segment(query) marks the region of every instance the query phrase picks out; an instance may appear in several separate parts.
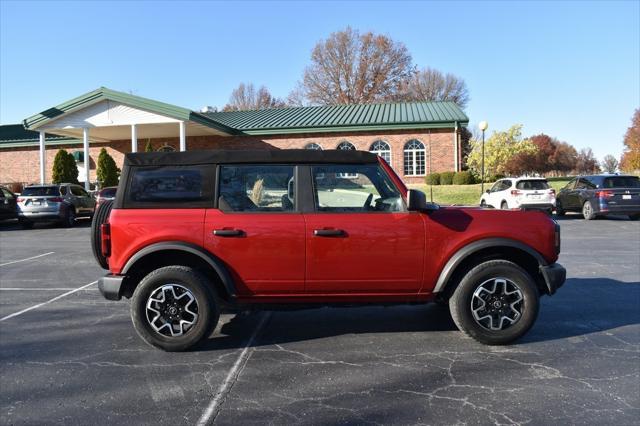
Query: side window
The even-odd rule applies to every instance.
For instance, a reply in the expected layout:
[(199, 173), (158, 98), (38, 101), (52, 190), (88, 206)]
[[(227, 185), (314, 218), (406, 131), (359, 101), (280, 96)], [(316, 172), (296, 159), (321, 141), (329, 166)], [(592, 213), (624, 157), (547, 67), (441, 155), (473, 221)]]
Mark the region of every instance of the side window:
[(191, 208), (211, 207), (213, 199), (213, 166), (197, 166), (133, 167), (130, 172), (131, 176), (125, 197), (125, 207), (131, 208), (142, 207)]
[(566, 189), (569, 190), (574, 189), (575, 184), (577, 180), (576, 178), (573, 179), (569, 181), (569, 183), (562, 189)]
[[(82, 188), (77, 186), (71, 186), (70, 188), (73, 195), (81, 197), (85, 197), (89, 196), (87, 192)], [(63, 188), (65, 187), (61, 187), (61, 193)]]
[(66, 186), (62, 186), (59, 188), (60, 194), (60, 195), (65, 196), (67, 195), (67, 188)]
[(501, 188), (502, 181), (496, 181), (492, 187), (491, 186), (490, 192), (495, 192), (500, 191), (500, 186)]
[(295, 189), (294, 166), (288, 165), (230, 165), (221, 167), (220, 176), (218, 204), (220, 210), (230, 212), (291, 212), (295, 210)]
[(316, 210), (320, 212), (396, 212), (406, 210), (400, 193), (377, 163), (367, 165), (325, 165), (313, 166), (312, 170)]
[(576, 184), (576, 189), (592, 189), (596, 187), (596, 186), (586, 179), (585, 178), (581, 178), (580, 180), (579, 178), (577, 185)]

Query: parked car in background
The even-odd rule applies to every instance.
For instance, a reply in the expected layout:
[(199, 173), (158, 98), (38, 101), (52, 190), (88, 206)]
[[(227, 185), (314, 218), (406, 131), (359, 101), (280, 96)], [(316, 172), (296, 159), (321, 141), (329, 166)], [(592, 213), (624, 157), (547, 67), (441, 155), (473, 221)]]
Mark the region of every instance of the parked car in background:
[(556, 215), (561, 216), (570, 211), (581, 212), (585, 220), (592, 220), (599, 216), (604, 216), (612, 214), (629, 216), (632, 220), (640, 220), (640, 180), (637, 176), (627, 175), (614, 175), (606, 174), (600, 175), (579, 176), (573, 179), (559, 191), (556, 206)]
[(0, 220), (13, 219), (17, 218), (18, 213), (17, 204), (17, 199), (16, 195), (7, 188), (4, 187), (0, 187)]
[(35, 185), (26, 187), (18, 198), (18, 218), (23, 228), (27, 229), (32, 227), (35, 222), (42, 222), (55, 221), (67, 227), (74, 226), (76, 217), (92, 217), (95, 212), (96, 200), (79, 185), (66, 183), (54, 185)]
[(484, 207), (491, 207), (503, 209), (523, 208), (544, 210), (550, 213), (555, 206), (555, 190), (550, 187), (546, 179), (542, 178), (521, 177), (519, 178), (507, 178), (498, 180), (486, 193), (481, 195), (480, 205)]
[(96, 201), (96, 209), (103, 203), (106, 201), (111, 201), (115, 199), (117, 189), (117, 185), (112, 187), (106, 187), (99, 190), (95, 193)]

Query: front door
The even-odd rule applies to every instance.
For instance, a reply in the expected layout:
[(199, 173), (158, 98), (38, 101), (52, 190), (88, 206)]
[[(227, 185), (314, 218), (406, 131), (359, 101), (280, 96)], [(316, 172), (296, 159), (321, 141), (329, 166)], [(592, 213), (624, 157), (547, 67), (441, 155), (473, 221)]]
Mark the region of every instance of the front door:
[(314, 204), (313, 212), (305, 212), (306, 230), (306, 289), (308, 293), (338, 294), (373, 293), (417, 293), (422, 286), (425, 243), (425, 223), (420, 213), (407, 212), (401, 195), (379, 164), (359, 165), (326, 165), (310, 167)]
[(261, 164), (257, 165), (221, 165), (219, 171), (217, 209), (207, 209), (204, 240), (207, 249), (225, 262), (234, 278), (240, 296), (267, 294), (303, 293), (305, 267), (304, 220), (296, 205), (294, 166)]

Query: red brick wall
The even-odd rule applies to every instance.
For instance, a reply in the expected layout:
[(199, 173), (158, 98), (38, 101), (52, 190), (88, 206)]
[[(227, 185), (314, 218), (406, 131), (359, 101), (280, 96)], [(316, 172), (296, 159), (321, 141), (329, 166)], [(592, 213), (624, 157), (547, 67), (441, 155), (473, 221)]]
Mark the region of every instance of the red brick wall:
[[(270, 149), (303, 148), (310, 143), (316, 143), (324, 149), (335, 149), (342, 141), (349, 141), (359, 150), (368, 150), (373, 142), (381, 138), (391, 146), (391, 165), (406, 183), (424, 183), (424, 177), (405, 177), (403, 173), (403, 148), (406, 142), (412, 139), (417, 139), (425, 145), (427, 153), (426, 168), (427, 174), (431, 172), (454, 171), (454, 150), (453, 129), (430, 130), (371, 132), (336, 133), (263, 136), (259, 137), (245, 136), (232, 137), (214, 136), (199, 136), (187, 137), (187, 150), (206, 149)], [(0, 149), (0, 183), (17, 182), (39, 182), (39, 153), (38, 146), (26, 148)], [(90, 175), (93, 182), (96, 178), (96, 163), (100, 148), (105, 147), (120, 168), (125, 154), (130, 151), (130, 140), (107, 143), (92, 142), (90, 148), (91, 166)], [(60, 148), (69, 151), (83, 150), (81, 144), (71, 146), (48, 146), (46, 150), (46, 165), (47, 181), (51, 181), (51, 170), (55, 155)], [(151, 139), (154, 151), (164, 145), (170, 145), (177, 150), (179, 147), (178, 138)], [(138, 142), (138, 150), (143, 151), (148, 140), (141, 138)], [(427, 157), (431, 152), (431, 162)]]

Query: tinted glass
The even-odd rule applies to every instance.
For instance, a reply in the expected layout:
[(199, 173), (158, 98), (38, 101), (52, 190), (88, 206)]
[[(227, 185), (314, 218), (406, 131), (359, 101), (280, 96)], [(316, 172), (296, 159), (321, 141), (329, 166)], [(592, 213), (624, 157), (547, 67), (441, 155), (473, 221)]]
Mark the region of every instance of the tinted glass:
[(101, 190), (99, 194), (100, 197), (107, 198), (114, 198), (117, 190), (117, 188), (106, 188), (102, 190)]
[(205, 201), (204, 180), (202, 167), (186, 166), (180, 167), (140, 168), (133, 170), (128, 197), (132, 203), (152, 203), (175, 204), (186, 202), (200, 202)]
[(24, 189), (21, 195), (24, 196), (59, 196), (60, 194), (58, 187), (54, 186), (49, 186), (47, 187), (29, 187)]
[(295, 190), (294, 167), (287, 165), (243, 165), (239, 166), (221, 166), (218, 205), (222, 211), (249, 212), (290, 212), (295, 210)]
[(400, 194), (388, 177), (378, 165), (371, 164), (369, 165), (339, 165), (317, 166), (312, 167), (316, 207), (317, 211), (340, 212), (370, 212), (381, 211), (385, 212), (404, 211), (404, 205)]
[(596, 188), (596, 185), (586, 179), (582, 178), (578, 180), (576, 187), (578, 189), (591, 189)]
[(603, 186), (605, 188), (640, 188), (640, 178), (633, 176), (617, 176), (613, 177), (608, 177), (604, 179)]
[(542, 190), (549, 189), (549, 186), (546, 180), (522, 180), (517, 182), (516, 188), (522, 190)]
[(81, 197), (88, 196), (88, 194), (83, 188), (76, 186), (71, 186), (71, 192), (73, 195)]

